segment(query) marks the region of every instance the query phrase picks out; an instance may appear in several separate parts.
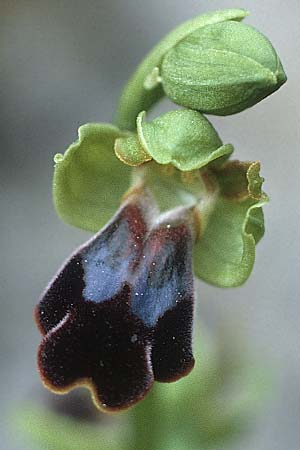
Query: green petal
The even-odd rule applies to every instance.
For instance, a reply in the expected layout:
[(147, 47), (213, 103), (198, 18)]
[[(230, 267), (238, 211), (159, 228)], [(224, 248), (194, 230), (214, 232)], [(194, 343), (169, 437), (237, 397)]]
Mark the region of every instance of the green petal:
[(138, 113), (143, 110), (148, 111), (152, 105), (165, 95), (159, 80), (159, 70), (164, 55), (179, 42), (191, 33), (198, 29), (207, 25), (230, 20), (242, 21), (249, 13), (242, 9), (227, 9), (207, 13), (192, 19), (182, 24), (170, 32), (163, 40), (159, 42), (140, 64), (128, 82), (123, 91), (119, 104), (116, 122), (121, 129), (134, 130)]
[(217, 174), (219, 186), (221, 190), (221, 194), (227, 198), (239, 200), (247, 199), (249, 197), (259, 201), (262, 194), (262, 186), (264, 179), (260, 175), (260, 162), (243, 162), (235, 160), (237, 161), (229, 161), (220, 168), (215, 168), (215, 173)]
[(139, 140), (138, 136), (134, 133), (133, 135), (116, 139), (114, 147), (116, 156), (124, 163), (128, 165), (133, 167), (138, 166), (148, 161), (152, 160), (152, 157), (147, 153), (142, 145)]
[(140, 140), (148, 154), (150, 154), (154, 160), (160, 164), (171, 164), (182, 171), (188, 171), (198, 169), (223, 156), (228, 156), (232, 153), (233, 148), (230, 144), (224, 145), (210, 122), (202, 115), (196, 111), (186, 110), (180, 110), (167, 113), (159, 117), (148, 123), (141, 121), (138, 131)]
[(169, 51), (164, 57), (161, 69), (161, 77), (165, 94), (177, 104), (199, 110), (203, 112), (221, 115), (233, 114), (241, 111), (255, 104), (279, 88), (286, 79), (279, 59), (269, 40), (255, 29), (242, 23), (228, 21), (205, 26), (188, 35)]
[(115, 150), (118, 157), (124, 162), (132, 166), (140, 165), (153, 158), (157, 163), (164, 165), (171, 164), (182, 171), (189, 171), (201, 168), (217, 159), (227, 157), (232, 153), (233, 148), (230, 144), (224, 145), (210, 122), (202, 115), (196, 111), (186, 110), (177, 110), (165, 114), (148, 123), (144, 122), (145, 112), (140, 113), (137, 119), (137, 127), (138, 137), (132, 136), (125, 138), (121, 138), (116, 141)]
[[(222, 287), (231, 287), (243, 284), (250, 275), (255, 259), (255, 245), (264, 234), (264, 224), (262, 207), (268, 200), (267, 196), (261, 190), (262, 181), (258, 173), (259, 163), (247, 163), (249, 169), (245, 170), (246, 166), (241, 163), (240, 172), (237, 177), (237, 167), (230, 162), (223, 169), (215, 171), (220, 187), (220, 195), (216, 202), (215, 207), (209, 218), (207, 225), (200, 239), (196, 242), (194, 250), (194, 270), (196, 275), (209, 283)], [(239, 187), (232, 188), (232, 181), (235, 177)]]
[(121, 197), (130, 185), (130, 169), (116, 158), (113, 148), (115, 139), (126, 135), (110, 124), (90, 124), (81, 126), (78, 133), (79, 139), (68, 148), (64, 155), (59, 154), (55, 156), (55, 167), (53, 189), (54, 202), (58, 215), (66, 222), (76, 227), (96, 232), (112, 217), (119, 205)]

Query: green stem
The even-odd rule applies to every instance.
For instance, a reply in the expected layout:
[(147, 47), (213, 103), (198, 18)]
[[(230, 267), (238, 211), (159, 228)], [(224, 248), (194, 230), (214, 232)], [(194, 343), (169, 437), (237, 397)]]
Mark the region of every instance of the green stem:
[(120, 129), (135, 130), (137, 115), (142, 111), (148, 111), (152, 105), (165, 95), (161, 84), (158, 84), (151, 89), (146, 89), (144, 85), (146, 78), (152, 73), (155, 68), (160, 66), (163, 56), (174, 46), (192, 32), (203, 26), (229, 20), (235, 20), (240, 21), (249, 13), (242, 9), (229, 9), (227, 10), (222, 10), (205, 14), (192, 19), (182, 24), (171, 32), (157, 45), (150, 52), (140, 64), (126, 85), (122, 93), (118, 108), (115, 122)]
[(156, 450), (160, 448), (161, 434), (164, 425), (160, 422), (163, 420), (160, 410), (160, 399), (156, 392), (155, 386), (147, 396), (147, 398), (134, 407), (132, 411), (132, 419), (134, 431), (134, 442), (131, 450)]

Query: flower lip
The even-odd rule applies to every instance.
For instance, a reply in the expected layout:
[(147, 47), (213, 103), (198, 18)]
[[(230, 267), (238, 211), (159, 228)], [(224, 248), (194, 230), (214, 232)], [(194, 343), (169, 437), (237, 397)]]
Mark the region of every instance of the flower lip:
[[(141, 321), (130, 312), (130, 286), (124, 285), (123, 289), (111, 299), (103, 303), (85, 302), (80, 302), (62, 323), (44, 337), (39, 349), (39, 368), (42, 379), (45, 385), (55, 392), (66, 392), (77, 386), (86, 385), (92, 392), (93, 398), (97, 406), (103, 409), (112, 411), (127, 408), (142, 398), (152, 386), (153, 380), (153, 374), (149, 357), (148, 330)], [(139, 335), (138, 340), (132, 339), (133, 335)]]
[(44, 385), (56, 392), (65, 392), (79, 385), (86, 385), (91, 390), (96, 405), (104, 410), (115, 411), (129, 407), (144, 397), (155, 381), (173, 381), (187, 374), (195, 364), (192, 353), (193, 283), (191, 263), (191, 251), (192, 239), (189, 227), (186, 223), (162, 223), (158, 221), (155, 227), (143, 208), (143, 201), (134, 196), (125, 205), (106, 228), (75, 253), (71, 257), (49, 286), (36, 309), (36, 317), (39, 328), (44, 336), (38, 351), (38, 366)]
[(192, 329), (194, 296), (192, 266), (192, 233), (187, 223), (181, 222), (173, 224), (165, 220), (158, 224), (150, 233), (144, 247), (143, 261), (134, 283), (134, 294), (132, 298), (132, 310), (152, 331), (152, 353), (151, 357), (155, 381), (175, 381), (190, 372), (194, 365), (194, 360), (192, 352)]

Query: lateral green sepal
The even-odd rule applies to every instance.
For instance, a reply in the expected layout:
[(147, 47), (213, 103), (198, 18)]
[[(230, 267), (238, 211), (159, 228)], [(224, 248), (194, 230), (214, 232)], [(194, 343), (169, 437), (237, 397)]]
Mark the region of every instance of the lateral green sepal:
[(76, 227), (96, 232), (112, 217), (118, 207), (122, 196), (130, 184), (130, 168), (117, 159), (114, 152), (114, 143), (116, 138), (129, 135), (122, 132), (112, 125), (100, 123), (89, 123), (80, 127), (78, 131), (79, 139), (69, 147), (64, 154), (55, 155), (55, 167), (53, 185), (53, 195), (56, 211), (62, 220)]

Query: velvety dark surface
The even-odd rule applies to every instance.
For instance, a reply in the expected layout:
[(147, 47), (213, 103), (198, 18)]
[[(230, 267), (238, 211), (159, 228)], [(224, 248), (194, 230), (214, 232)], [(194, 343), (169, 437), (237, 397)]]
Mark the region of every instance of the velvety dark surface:
[(193, 304), (192, 297), (187, 297), (179, 302), (174, 308), (166, 312), (158, 321), (153, 333), (153, 344), (151, 358), (155, 381), (168, 382), (175, 381), (183, 376), (188, 374), (194, 365), (194, 360), (192, 350), (192, 332), (193, 310)]
[(124, 408), (141, 398), (151, 386), (153, 380), (147, 335), (147, 329), (137, 317), (131, 313), (129, 304), (130, 290), (127, 284), (120, 293), (109, 301), (99, 304), (95, 304), (91, 302), (82, 302), (77, 305), (64, 325), (44, 338), (39, 350), (39, 361), (41, 374), (46, 384), (56, 390), (64, 390), (84, 379), (92, 384), (96, 402), (103, 407), (114, 409)]
[(133, 310), (149, 327), (153, 327), (153, 344), (151, 357), (155, 380), (160, 381), (173, 381), (188, 373), (192, 369), (194, 362), (192, 351), (192, 329), (194, 296), (193, 289), (193, 279), (191, 259), (192, 243), (189, 229), (183, 224), (175, 227), (168, 224), (163, 224), (151, 232), (147, 240), (143, 251), (144, 259), (137, 277), (134, 283), (134, 293), (132, 301)]
[(43, 334), (46, 334), (62, 320), (68, 312), (74, 303), (80, 300), (82, 292), (84, 288), (84, 274), (81, 262), (81, 254), (77, 254), (72, 257), (59, 273), (53, 282), (49, 287), (42, 298), (35, 311), (36, 320), (40, 329)]
[(189, 226), (183, 223), (179, 224), (159, 223), (152, 229), (146, 218), (147, 214), (140, 202), (135, 199), (122, 208), (109, 225), (73, 255), (50, 284), (36, 309), (36, 319), (44, 337), (38, 351), (38, 362), (40, 373), (45, 385), (57, 392), (67, 391), (78, 385), (87, 385), (92, 391), (94, 400), (99, 407), (111, 410), (123, 409), (137, 402), (147, 393), (154, 381), (174, 381), (188, 373), (192, 369), (194, 362), (192, 351), (193, 290), (193, 280), (191, 260), (192, 240)]
[[(143, 237), (146, 233), (146, 224), (141, 210), (138, 205), (130, 204), (125, 206), (108, 226), (95, 235), (93, 239), (83, 246), (68, 260), (49, 285), (42, 297), (36, 309), (37, 322), (42, 332), (46, 333), (59, 323), (74, 304), (81, 300), (89, 300), (98, 302), (103, 301), (114, 295), (120, 290), (127, 279), (128, 271), (133, 271), (139, 260)], [(89, 276), (85, 276), (88, 270)]]

